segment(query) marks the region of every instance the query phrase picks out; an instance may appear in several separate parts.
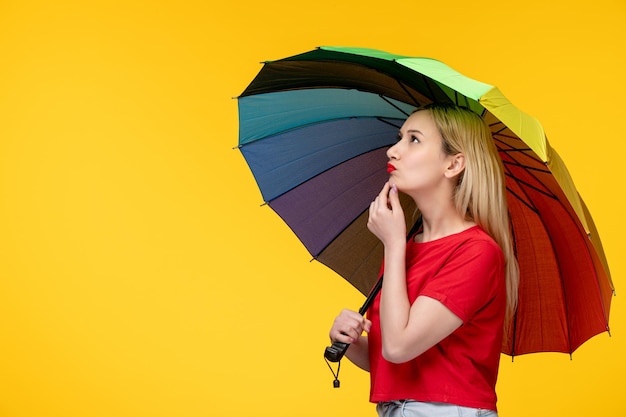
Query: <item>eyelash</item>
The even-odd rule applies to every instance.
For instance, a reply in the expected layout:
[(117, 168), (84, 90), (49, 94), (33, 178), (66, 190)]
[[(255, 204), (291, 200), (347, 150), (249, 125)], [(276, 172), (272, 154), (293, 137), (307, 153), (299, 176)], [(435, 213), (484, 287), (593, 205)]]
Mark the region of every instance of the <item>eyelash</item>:
[[(411, 143), (415, 142), (419, 143), (420, 142), (419, 138), (416, 137), (418, 136), (412, 135), (411, 134), (410, 141)], [(402, 135), (400, 134), (398, 134), (396, 140), (398, 142), (400, 142), (402, 139)]]

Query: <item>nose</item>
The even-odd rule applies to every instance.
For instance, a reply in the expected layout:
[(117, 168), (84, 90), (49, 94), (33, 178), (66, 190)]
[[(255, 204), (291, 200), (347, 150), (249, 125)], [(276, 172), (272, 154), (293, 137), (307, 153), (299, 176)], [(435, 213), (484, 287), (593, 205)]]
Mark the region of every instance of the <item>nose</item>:
[(389, 160), (398, 159), (398, 154), (397, 149), (398, 143), (397, 143), (393, 145), (386, 151), (386, 154)]

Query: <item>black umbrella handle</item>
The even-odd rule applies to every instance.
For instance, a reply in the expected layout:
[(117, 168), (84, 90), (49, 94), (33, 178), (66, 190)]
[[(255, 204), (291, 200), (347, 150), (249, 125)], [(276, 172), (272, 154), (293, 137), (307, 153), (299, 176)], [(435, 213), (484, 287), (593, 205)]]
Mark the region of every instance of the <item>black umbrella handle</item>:
[[(339, 362), (345, 354), (350, 345), (351, 344), (336, 341), (330, 346), (325, 348), (324, 357), (331, 362)], [(381, 276), (363, 304), (359, 310), (359, 314), (364, 316), (370, 307), (382, 287), (383, 279), (383, 274)], [(418, 231), (422, 224), (422, 219), (420, 215), (419, 217), (407, 235), (408, 240), (412, 235)]]
[(350, 344), (337, 341), (334, 341), (331, 346), (326, 347), (324, 354), (324, 356), (328, 361), (333, 362), (338, 362), (342, 359), (350, 345)]

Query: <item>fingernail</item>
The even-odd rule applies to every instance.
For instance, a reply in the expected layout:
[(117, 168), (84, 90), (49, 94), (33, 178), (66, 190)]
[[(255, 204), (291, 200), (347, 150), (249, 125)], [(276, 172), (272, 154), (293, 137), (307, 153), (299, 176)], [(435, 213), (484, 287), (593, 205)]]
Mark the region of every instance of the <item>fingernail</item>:
[(392, 191), (396, 193), (397, 193), (397, 188), (395, 184), (392, 184)]

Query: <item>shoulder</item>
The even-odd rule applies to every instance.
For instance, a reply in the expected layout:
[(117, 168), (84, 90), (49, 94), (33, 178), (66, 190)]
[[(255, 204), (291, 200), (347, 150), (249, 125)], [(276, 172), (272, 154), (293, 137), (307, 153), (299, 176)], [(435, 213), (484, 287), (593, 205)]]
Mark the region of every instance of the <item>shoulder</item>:
[(457, 235), (449, 243), (449, 249), (448, 256), (432, 279), (422, 292), (422, 294), (438, 300), (453, 312), (465, 322), (478, 310), (502, 293), (504, 282), (504, 269), (505, 265), (503, 253), (498, 245), (488, 234), (478, 227), (473, 227)]
[(503, 256), (502, 250), (492, 237), (479, 226), (474, 226), (456, 235), (455, 245), (459, 251), (472, 253), (473, 252), (483, 253), (486, 255), (499, 256)]
[(497, 274), (504, 269), (505, 259), (503, 251), (493, 238), (480, 227), (475, 226), (458, 235), (454, 250), (451, 256), (450, 262), (458, 268), (463, 268), (466, 272), (475, 276), (480, 270), (484, 273), (480, 274), (485, 277)]

